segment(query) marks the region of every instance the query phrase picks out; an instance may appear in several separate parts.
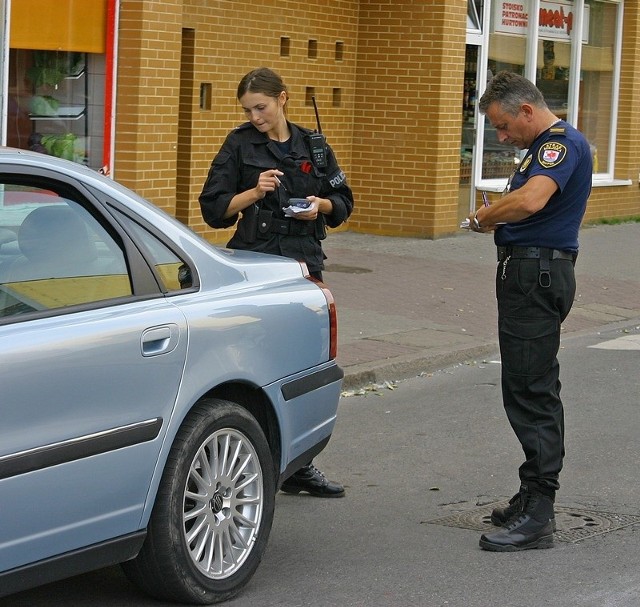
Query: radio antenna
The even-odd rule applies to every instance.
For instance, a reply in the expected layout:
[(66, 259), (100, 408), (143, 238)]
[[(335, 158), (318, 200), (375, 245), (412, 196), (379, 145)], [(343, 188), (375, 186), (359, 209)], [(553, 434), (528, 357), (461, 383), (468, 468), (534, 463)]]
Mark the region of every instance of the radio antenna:
[(315, 98), (315, 96), (311, 96), (312, 103), (314, 108), (316, 119), (318, 129), (318, 133), (322, 134), (322, 130), (320, 121), (319, 114)]

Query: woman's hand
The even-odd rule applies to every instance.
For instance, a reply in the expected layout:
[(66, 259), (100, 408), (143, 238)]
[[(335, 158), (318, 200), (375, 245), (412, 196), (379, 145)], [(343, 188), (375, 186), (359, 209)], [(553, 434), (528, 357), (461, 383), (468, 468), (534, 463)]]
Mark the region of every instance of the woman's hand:
[(244, 191), (234, 196), (231, 200), (224, 215), (224, 219), (234, 216), (265, 197), (268, 192), (273, 192), (279, 187), (283, 187), (278, 177), (284, 174), (276, 169), (271, 169), (263, 172), (259, 175), (258, 184), (253, 188)]
[(305, 198), (310, 202), (310, 206), (303, 212), (296, 213), (295, 219), (310, 221), (315, 221), (320, 213), (329, 214), (333, 211), (333, 205), (331, 200), (314, 196), (309, 196)]
[(282, 185), (279, 179), (284, 173), (276, 169), (273, 169), (260, 173), (258, 182), (254, 189), (257, 200), (263, 199), (267, 193), (272, 192)]

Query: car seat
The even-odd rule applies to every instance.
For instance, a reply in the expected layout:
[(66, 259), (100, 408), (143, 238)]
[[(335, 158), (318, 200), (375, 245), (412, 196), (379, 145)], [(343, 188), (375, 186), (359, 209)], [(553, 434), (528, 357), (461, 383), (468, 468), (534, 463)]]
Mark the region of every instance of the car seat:
[(67, 205), (53, 205), (36, 208), (25, 218), (18, 231), (18, 245), (22, 255), (13, 262), (3, 282), (15, 282), (31, 280), (83, 276), (92, 274), (93, 263), (97, 257), (97, 249), (89, 234), (86, 224), (79, 214)]

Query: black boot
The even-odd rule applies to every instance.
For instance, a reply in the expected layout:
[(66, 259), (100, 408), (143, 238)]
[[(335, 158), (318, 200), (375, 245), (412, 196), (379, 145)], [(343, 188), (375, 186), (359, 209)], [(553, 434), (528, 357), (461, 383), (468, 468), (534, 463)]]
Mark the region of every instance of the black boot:
[(520, 498), (521, 508), (519, 512), (515, 512), (512, 518), (507, 521), (503, 529), (498, 531), (482, 535), (479, 543), (480, 547), (486, 550), (503, 552), (552, 547), (553, 543), (553, 502), (550, 497), (537, 493), (523, 492)]
[(337, 497), (343, 497), (345, 493), (344, 487), (340, 484), (329, 480), (316, 468), (312, 464), (308, 464), (296, 472), (282, 483), (281, 491), (292, 494), (297, 494), (304, 490), (313, 496), (334, 498)]
[[(497, 526), (505, 526), (510, 519), (517, 513), (520, 512), (522, 505), (520, 500), (523, 493), (522, 489), (509, 500), (509, 505), (503, 508), (502, 507), (494, 508), (490, 516), (491, 523)], [(555, 518), (552, 514), (551, 521), (554, 533), (557, 530)]]

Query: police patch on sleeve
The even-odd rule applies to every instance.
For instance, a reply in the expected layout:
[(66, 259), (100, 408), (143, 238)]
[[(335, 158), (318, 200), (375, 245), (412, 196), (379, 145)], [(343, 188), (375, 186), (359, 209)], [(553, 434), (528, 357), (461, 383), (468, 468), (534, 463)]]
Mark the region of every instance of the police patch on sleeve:
[(551, 141), (542, 145), (538, 152), (538, 160), (541, 165), (546, 168), (551, 168), (561, 163), (565, 158), (567, 154), (567, 149), (565, 145), (555, 141)]
[(329, 178), (329, 183), (334, 189), (338, 189), (342, 184), (346, 182), (346, 176), (343, 171), (339, 170), (338, 172)]

